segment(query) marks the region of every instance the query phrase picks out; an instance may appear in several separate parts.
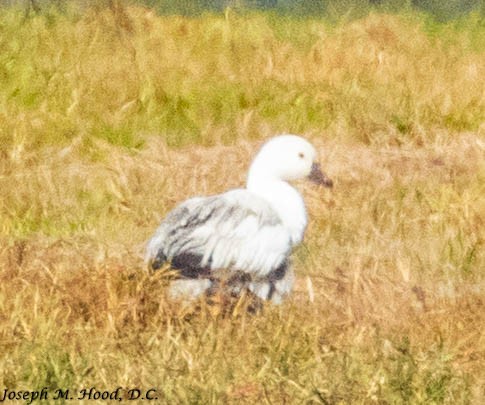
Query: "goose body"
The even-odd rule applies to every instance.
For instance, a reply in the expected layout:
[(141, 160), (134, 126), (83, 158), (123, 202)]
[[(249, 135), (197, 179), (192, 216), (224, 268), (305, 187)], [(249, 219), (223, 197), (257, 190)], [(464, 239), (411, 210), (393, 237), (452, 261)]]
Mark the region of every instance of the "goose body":
[(247, 289), (260, 298), (278, 303), (291, 292), (294, 277), (289, 260), (292, 249), (302, 241), (307, 223), (306, 209), (301, 195), (288, 182), (308, 177), (316, 183), (329, 187), (333, 184), (321, 171), (316, 161), (316, 150), (307, 140), (294, 135), (282, 135), (273, 138), (263, 145), (250, 167), (246, 188), (231, 190), (220, 195), (190, 198), (170, 211), (146, 246), (146, 261), (154, 271), (167, 262), (179, 273), (179, 279), (173, 281), (170, 290), (172, 297), (196, 297), (204, 293), (208, 294), (222, 285), (233, 294), (238, 294)]

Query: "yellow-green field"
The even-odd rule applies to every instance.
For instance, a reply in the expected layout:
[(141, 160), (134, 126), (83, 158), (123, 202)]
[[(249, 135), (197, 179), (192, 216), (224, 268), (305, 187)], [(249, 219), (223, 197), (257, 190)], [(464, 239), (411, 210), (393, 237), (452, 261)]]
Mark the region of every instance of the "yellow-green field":
[[(158, 403), (228, 404), (244, 403), (405, 404), (481, 404), (485, 395), (485, 24), (481, 16), (472, 16), (444, 25), (417, 14), (371, 14), (362, 19), (331, 24), (311, 17), (296, 19), (270, 14), (205, 15), (195, 18), (159, 16), (149, 9), (120, 7), (116, 1), (112, 8), (62, 14), (52, 11), (26, 18), (22, 11), (0, 10), (0, 391), (49, 389), (51, 404), (56, 389), (70, 389), (75, 399), (79, 389), (157, 388)], [(301, 133), (316, 145), (323, 167), (336, 184), (331, 191), (300, 184), (311, 217), (304, 243), (292, 255), (298, 284), (292, 298), (279, 307), (269, 305), (256, 316), (200, 303), (199, 308), (182, 307), (167, 300), (164, 276), (145, 274), (142, 259), (144, 244), (168, 210), (188, 196), (215, 193), (244, 184), (246, 168), (263, 139), (281, 132)]]

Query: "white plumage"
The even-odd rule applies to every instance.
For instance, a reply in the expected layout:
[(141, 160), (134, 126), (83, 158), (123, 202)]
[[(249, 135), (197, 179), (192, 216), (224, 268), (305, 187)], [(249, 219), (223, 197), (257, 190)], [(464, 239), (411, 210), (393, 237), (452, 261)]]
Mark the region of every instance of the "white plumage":
[(179, 271), (180, 278), (172, 282), (170, 289), (172, 296), (196, 297), (204, 293), (209, 294), (223, 287), (237, 295), (246, 288), (260, 298), (278, 303), (292, 290), (293, 274), (289, 262), (291, 249), (302, 241), (307, 222), (306, 212), (302, 196), (287, 182), (307, 177), (317, 183), (331, 188), (332, 183), (320, 170), (315, 160), (316, 152), (312, 145), (302, 138), (294, 135), (282, 135), (273, 138), (262, 147), (250, 167), (246, 189), (236, 189), (217, 196), (191, 198), (179, 205), (167, 215), (147, 245), (146, 260), (152, 269), (158, 269), (166, 262)]

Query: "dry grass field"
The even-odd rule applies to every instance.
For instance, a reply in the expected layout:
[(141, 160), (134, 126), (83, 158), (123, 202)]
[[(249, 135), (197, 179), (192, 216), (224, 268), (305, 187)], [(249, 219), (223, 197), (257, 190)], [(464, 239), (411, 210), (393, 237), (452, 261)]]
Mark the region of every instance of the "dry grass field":
[[(47, 387), (52, 396), (56, 389), (76, 391), (93, 386), (100, 390), (156, 388), (159, 404), (305, 403), (344, 404), (481, 404), (485, 395), (485, 80), (485, 27), (479, 15), (445, 25), (428, 22), (424, 16), (372, 14), (359, 20), (330, 24), (318, 19), (295, 19), (269, 14), (206, 16), (196, 18), (162, 17), (147, 9), (115, 7), (64, 15), (52, 12), (27, 18), (15, 10), (0, 11), (0, 390), (35, 390)], [(144, 244), (166, 212), (178, 202), (192, 195), (216, 193), (243, 185), (248, 164), (263, 139), (285, 131), (306, 135), (318, 148), (322, 165), (335, 184), (331, 191), (300, 184), (311, 218), (304, 243), (292, 255), (298, 282), (293, 296), (281, 306), (267, 306), (257, 315), (199, 303), (196, 309), (168, 301), (163, 274), (146, 275), (142, 260)]]

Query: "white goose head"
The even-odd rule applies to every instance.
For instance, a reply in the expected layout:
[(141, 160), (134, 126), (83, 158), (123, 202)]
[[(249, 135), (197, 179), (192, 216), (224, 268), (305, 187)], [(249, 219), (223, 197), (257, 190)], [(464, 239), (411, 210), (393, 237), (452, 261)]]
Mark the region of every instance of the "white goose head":
[(316, 183), (328, 187), (332, 187), (332, 181), (320, 170), (320, 166), (316, 161), (317, 154), (315, 149), (307, 140), (295, 135), (281, 135), (271, 139), (262, 146), (250, 167), (247, 182), (247, 189), (266, 200), (278, 214), (284, 224), (290, 232), (292, 244), (295, 245), (301, 242), (307, 223), (306, 209), (302, 198), (298, 191), (287, 182), (307, 178)]
[(287, 182), (307, 178), (316, 183), (328, 187), (332, 187), (333, 183), (321, 170), (317, 160), (316, 162), (317, 154), (315, 148), (309, 142), (303, 138), (295, 135), (281, 135), (273, 138), (264, 144), (255, 158), (250, 168), (248, 178), (248, 188), (251, 189), (252, 184), (271, 181), (283, 181)]

